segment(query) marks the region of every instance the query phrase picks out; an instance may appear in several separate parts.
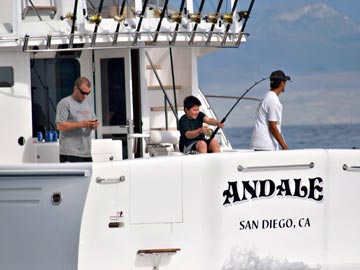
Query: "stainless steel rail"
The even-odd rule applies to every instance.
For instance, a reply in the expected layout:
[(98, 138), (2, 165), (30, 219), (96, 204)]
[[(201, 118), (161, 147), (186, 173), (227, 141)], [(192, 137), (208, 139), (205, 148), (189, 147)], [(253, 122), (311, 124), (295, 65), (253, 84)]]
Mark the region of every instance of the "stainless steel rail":
[(279, 165), (259, 166), (253, 166), (245, 167), (241, 165), (238, 166), (237, 169), (239, 172), (254, 171), (273, 170), (284, 170), (303, 169), (310, 169), (314, 168), (315, 165), (314, 162), (311, 162), (307, 164), (301, 164), (283, 165)]
[(346, 164), (343, 165), (343, 170), (346, 171), (356, 171), (360, 172), (360, 166), (349, 166)]
[(111, 184), (124, 182), (126, 178), (124, 177), (126, 176), (121, 176), (118, 178), (107, 178), (97, 177), (96, 179), (96, 183), (101, 184)]

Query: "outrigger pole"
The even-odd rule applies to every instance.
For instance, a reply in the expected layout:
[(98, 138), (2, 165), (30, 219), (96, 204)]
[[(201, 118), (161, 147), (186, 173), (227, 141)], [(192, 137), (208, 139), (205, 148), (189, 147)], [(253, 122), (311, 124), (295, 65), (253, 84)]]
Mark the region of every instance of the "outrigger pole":
[(140, 17), (135, 34), (133, 42), (134, 47), (135, 46), (137, 45), (137, 41), (139, 37), (142, 23), (143, 18), (145, 14), (148, 1), (149, 0), (144, 0), (144, 2), (140, 16)]
[(114, 35), (112, 46), (116, 46), (119, 32), (121, 23), (125, 20), (125, 18), (123, 14), (124, 13), (126, 0), (123, 0), (119, 13), (119, 15), (114, 17), (114, 19), (118, 21), (118, 22)]
[[(240, 101), (242, 99), (243, 99), (246, 94), (254, 87), (258, 84), (265, 80), (269, 79), (269, 77), (265, 77), (267, 78), (262, 78), (261, 80), (257, 81), (250, 87), (239, 97), (235, 103), (231, 108), (229, 111), (221, 121), (220, 123), (224, 123), (229, 115), (237, 105)], [(211, 143), (210, 142), (215, 136), (220, 128), (218, 126), (211, 135), (207, 141), (207, 144)]]
[(198, 12), (196, 14), (192, 14), (190, 17), (191, 21), (195, 21), (193, 22), (195, 23), (191, 32), (190, 37), (188, 44), (191, 45), (193, 44), (197, 29), (197, 28), (201, 21), (201, 15), (205, 1), (206, 0), (202, 0), (200, 4), (200, 6)]
[(153, 45), (156, 45), (157, 40), (161, 27), (163, 18), (165, 17), (165, 13), (167, 9), (167, 7), (169, 0), (165, 0), (165, 1), (162, 11), (160, 15), (160, 19), (155, 32), (153, 40)]
[(185, 3), (185, 0), (182, 0), (181, 3), (179, 10), (179, 11), (175, 16), (176, 25), (172, 36), (172, 40), (170, 41), (170, 45), (174, 45), (176, 41), (178, 29), (182, 19), (182, 14)]
[(219, 2), (216, 10), (216, 14), (214, 14), (210, 17), (209, 18), (212, 23), (210, 31), (209, 31), (207, 39), (205, 43), (207, 46), (210, 43), (215, 26), (218, 21), (219, 16), (221, 8), (223, 1), (224, 0), (219, 0)]
[(94, 47), (95, 45), (97, 33), (98, 27), (102, 19), (101, 18), (101, 13), (103, 5), (104, 0), (101, 0), (99, 6), (97, 14), (93, 18), (95, 25), (94, 31), (92, 36), (91, 47)]

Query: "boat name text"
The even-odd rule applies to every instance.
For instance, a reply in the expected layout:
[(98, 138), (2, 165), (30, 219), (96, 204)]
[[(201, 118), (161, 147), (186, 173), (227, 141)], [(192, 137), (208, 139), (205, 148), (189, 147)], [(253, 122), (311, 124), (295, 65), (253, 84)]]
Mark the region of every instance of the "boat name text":
[(223, 197), (225, 197), (224, 205), (228, 205), (232, 203), (245, 202), (254, 199), (269, 198), (274, 196), (283, 197), (305, 198), (319, 202), (323, 200), (323, 179), (319, 177), (311, 178), (303, 182), (301, 178), (289, 179), (281, 179), (279, 184), (276, 184), (272, 179), (245, 181), (229, 181), (227, 189), (223, 191)]

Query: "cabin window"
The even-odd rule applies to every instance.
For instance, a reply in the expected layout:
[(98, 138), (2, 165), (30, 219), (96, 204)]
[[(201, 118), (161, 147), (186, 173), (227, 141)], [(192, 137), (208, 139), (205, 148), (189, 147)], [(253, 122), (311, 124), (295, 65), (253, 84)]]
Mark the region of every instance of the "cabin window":
[(0, 67), (0, 87), (10, 87), (14, 85), (14, 75), (13, 68), (11, 67)]
[(57, 103), (63, 98), (72, 94), (74, 86), (74, 82), (80, 75), (80, 65), (77, 59), (71, 58), (67, 59), (31, 59), (31, 79), (32, 101), (32, 119), (33, 135), (35, 138), (38, 131), (52, 131), (56, 130), (55, 120)]

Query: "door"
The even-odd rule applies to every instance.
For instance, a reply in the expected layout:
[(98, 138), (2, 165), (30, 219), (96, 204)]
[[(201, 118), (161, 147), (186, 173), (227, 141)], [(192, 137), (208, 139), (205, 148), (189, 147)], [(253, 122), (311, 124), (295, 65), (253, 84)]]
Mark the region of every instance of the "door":
[(132, 82), (130, 50), (126, 49), (100, 50), (94, 51), (95, 83), (97, 115), (100, 121), (100, 124), (97, 133), (98, 138), (106, 138), (119, 139), (123, 141), (124, 157), (133, 158), (133, 142), (128, 135), (133, 133), (133, 119)]

